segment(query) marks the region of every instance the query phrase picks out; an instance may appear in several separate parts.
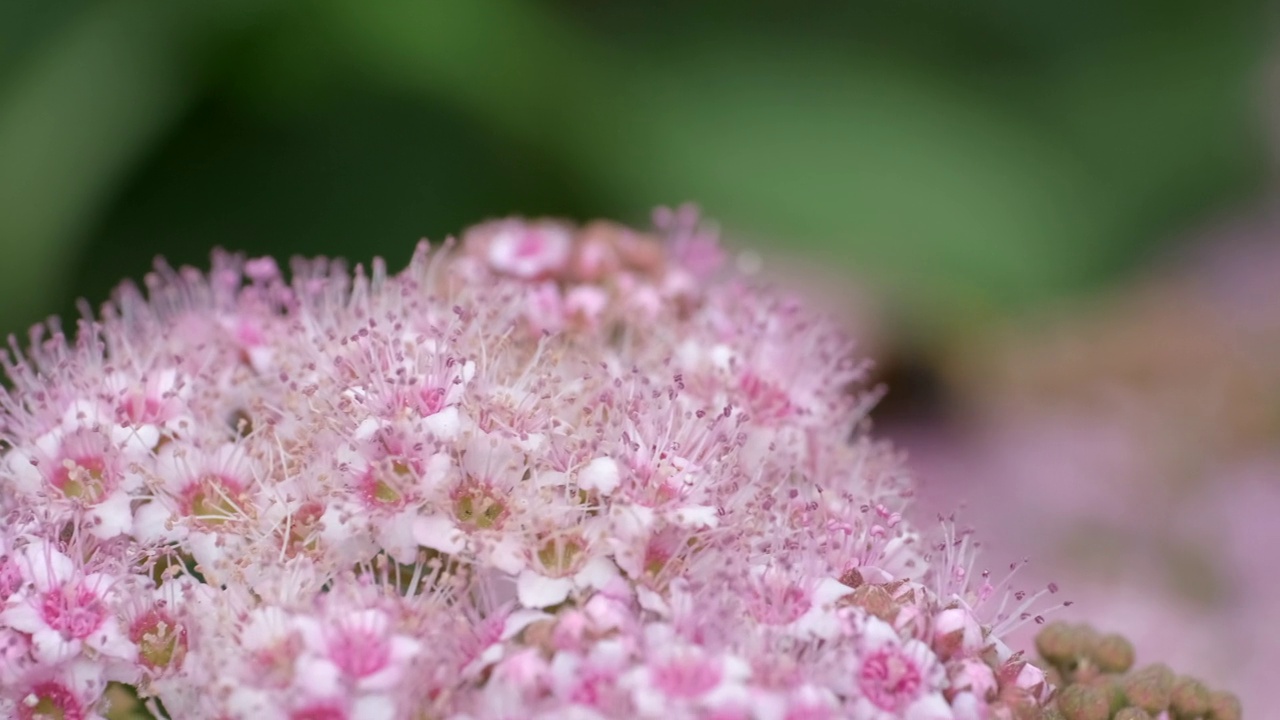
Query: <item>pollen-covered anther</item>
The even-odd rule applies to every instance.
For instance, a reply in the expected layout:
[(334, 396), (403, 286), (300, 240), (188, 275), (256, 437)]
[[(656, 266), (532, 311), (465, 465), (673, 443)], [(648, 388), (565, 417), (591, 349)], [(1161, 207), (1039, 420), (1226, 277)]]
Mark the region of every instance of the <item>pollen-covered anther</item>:
[(582, 556), (586, 548), (586, 542), (581, 538), (573, 535), (565, 536), (556, 535), (547, 539), (540, 544), (536, 552), (536, 557), (538, 562), (547, 575), (554, 577), (558, 577), (571, 574), (580, 568)]
[(200, 524), (216, 527), (238, 518), (248, 517), (244, 504), (245, 499), (235, 482), (216, 475), (206, 475), (187, 487), (182, 498), (182, 505), (184, 514)]
[(412, 474), (412, 469), (407, 463), (396, 461), (389, 461), (377, 465), (367, 471), (360, 480), (357, 490), (361, 500), (369, 507), (398, 507), (405, 502), (406, 496), (403, 487)]
[(187, 651), (187, 631), (185, 626), (175, 620), (170, 614), (159, 608), (152, 608), (134, 620), (129, 629), (129, 637), (138, 647), (139, 660), (149, 668), (157, 672), (181, 667)]
[(18, 720), (82, 720), (87, 717), (86, 710), (77, 695), (64, 684), (56, 682), (42, 682), (35, 685), (22, 699), (18, 708)]
[(77, 458), (65, 458), (53, 481), (54, 485), (68, 498), (81, 501), (87, 504), (93, 504), (102, 499), (106, 491), (106, 464), (102, 458), (96, 457)]
[(72, 639), (83, 640), (99, 629), (106, 620), (108, 611), (100, 596), (78, 582), (73, 582), (61, 587), (51, 588), (42, 595), (39, 606), (42, 619), (49, 627)]
[(510, 513), (506, 499), (502, 496), (491, 485), (470, 481), (452, 492), (452, 508), (454, 516), (459, 525), (469, 529), (492, 530), (500, 529)]
[(319, 501), (305, 502), (275, 526), (275, 532), (287, 556), (294, 557), (315, 551), (319, 546), (322, 527), (322, 518), (326, 507)]

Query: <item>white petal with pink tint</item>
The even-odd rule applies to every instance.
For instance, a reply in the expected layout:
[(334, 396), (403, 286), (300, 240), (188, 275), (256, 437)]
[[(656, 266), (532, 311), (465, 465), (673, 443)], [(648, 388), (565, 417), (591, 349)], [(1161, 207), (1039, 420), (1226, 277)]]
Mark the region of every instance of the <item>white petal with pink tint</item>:
[(596, 457), (578, 472), (578, 483), (581, 488), (590, 491), (596, 491), (605, 496), (611, 495), (620, 483), (620, 474), (618, 464), (612, 457)]
[(525, 569), (520, 574), (517, 580), (517, 594), (522, 607), (533, 609), (540, 609), (559, 604), (566, 599), (574, 586), (572, 579), (568, 578), (549, 578), (530, 569)]
[(713, 528), (717, 526), (719, 521), (717, 508), (709, 505), (690, 505), (679, 508), (671, 514), (671, 520), (683, 526), (693, 528)]
[(555, 223), (528, 223), (511, 222), (501, 224), (489, 240), (487, 258), (489, 263), (495, 270), (524, 278), (533, 278), (546, 273), (559, 270), (566, 265), (569, 259), (571, 239), (565, 228)]
[(43, 593), (53, 588), (60, 588), (72, 578), (76, 571), (75, 565), (70, 558), (44, 541), (33, 541), (24, 550), (20, 567), (25, 579), (35, 585), (36, 590)]
[(87, 529), (95, 537), (106, 540), (131, 532), (133, 527), (132, 503), (134, 499), (124, 490), (119, 490), (110, 494), (103, 501), (92, 507), (87, 514), (88, 518)]
[(416, 518), (412, 530), (413, 539), (422, 546), (447, 554), (452, 554), (462, 551), (466, 546), (466, 536), (451, 518), (441, 514)]
[(828, 640), (834, 639), (840, 634), (842, 623), (837, 611), (836, 603), (840, 599), (852, 593), (853, 589), (832, 578), (822, 578), (811, 591), (810, 607), (794, 624), (794, 629), (803, 635), (810, 635), (817, 638)]
[(12, 488), (23, 494), (33, 494), (39, 492), (46, 484), (44, 476), (37, 464), (36, 457), (23, 448), (13, 448), (5, 455), (6, 481)]
[(423, 426), (439, 440), (451, 440), (455, 439), (463, 426), (463, 422), (457, 407), (449, 406), (433, 414), (423, 418)]

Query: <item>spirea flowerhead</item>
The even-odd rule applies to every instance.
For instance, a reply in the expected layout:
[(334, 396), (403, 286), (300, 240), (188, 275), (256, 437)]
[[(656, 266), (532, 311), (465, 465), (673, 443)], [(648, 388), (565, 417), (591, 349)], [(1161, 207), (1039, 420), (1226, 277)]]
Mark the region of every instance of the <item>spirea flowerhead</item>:
[(653, 234), (602, 222), (586, 225), (513, 219), (481, 224), (438, 250), (421, 243), (407, 269), (393, 276), (377, 261), (369, 273), (327, 260), (295, 260), (289, 278), (271, 261), (216, 253), (209, 273), (160, 265), (141, 288), (127, 285), (70, 339), (51, 323), (3, 360), (9, 383), (0, 398), (0, 710), (6, 717), (84, 719), (108, 713), (104, 697), (128, 687), (157, 716), (176, 718), (354, 719), (685, 718), (974, 720), (1053, 717), (1050, 681), (1001, 639), (1016, 623), (1039, 619), (1029, 596), (974, 568), (970, 537), (945, 520), (942, 531), (918, 532), (902, 517), (913, 488), (894, 451), (867, 436), (865, 416), (876, 394), (859, 388), (867, 369), (835, 327), (796, 301), (726, 269), (714, 233), (685, 210), (659, 213)]

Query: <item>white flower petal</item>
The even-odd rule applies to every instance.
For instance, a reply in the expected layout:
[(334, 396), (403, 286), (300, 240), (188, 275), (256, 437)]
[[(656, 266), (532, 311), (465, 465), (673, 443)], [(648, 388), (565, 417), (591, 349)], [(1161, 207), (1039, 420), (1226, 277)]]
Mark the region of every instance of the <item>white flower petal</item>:
[(713, 528), (718, 525), (719, 519), (716, 507), (705, 505), (691, 505), (680, 508), (672, 514), (672, 518), (676, 523), (686, 527), (697, 528)]
[(501, 636), (502, 641), (508, 640), (516, 636), (531, 624), (540, 620), (549, 619), (554, 616), (540, 610), (530, 609), (519, 609), (514, 611), (506, 618)]
[(449, 406), (423, 419), (423, 426), (439, 440), (452, 440), (457, 437), (462, 425), (458, 409), (453, 406)]
[(298, 685), (309, 694), (316, 697), (327, 697), (332, 695), (341, 688), (342, 673), (338, 667), (328, 659), (304, 653), (295, 663), (294, 678)]
[(85, 643), (105, 656), (116, 658), (128, 662), (135, 662), (137, 658), (137, 646), (124, 636), (114, 618), (109, 618), (105, 624), (86, 638)]
[(412, 564), (416, 559), (419, 543), (416, 537), (418, 516), (411, 510), (405, 510), (374, 524), (375, 536), (380, 546), (394, 559), (399, 563), (407, 565)]
[(519, 538), (508, 535), (504, 535), (497, 540), (489, 544), (484, 553), (483, 558), (486, 562), (495, 568), (509, 575), (515, 575), (521, 572), (526, 566), (526, 562), (523, 544)]
[(184, 534), (184, 529), (168, 527), (168, 522), (172, 516), (172, 511), (162, 503), (157, 501), (151, 501), (142, 505), (135, 511), (132, 526), (132, 534), (139, 542), (150, 545), (158, 545), (173, 539), (177, 539), (177, 535)]
[(30, 634), (48, 627), (34, 605), (30, 602), (13, 603), (0, 614), (0, 621), (6, 626), (15, 630)]
[(596, 457), (578, 472), (578, 485), (585, 490), (594, 490), (605, 496), (610, 495), (618, 486), (620, 482), (620, 473), (618, 464), (612, 457)]
[(46, 484), (45, 478), (39, 468), (33, 462), (33, 455), (20, 448), (13, 448), (6, 456), (6, 464), (8, 471), (6, 483), (22, 494), (29, 495), (39, 492)]
[(453, 520), (443, 515), (433, 515), (414, 519), (412, 531), (413, 539), (420, 545), (447, 554), (454, 554), (464, 549), (466, 545), (466, 536), (457, 526)]
[(88, 514), (89, 523), (87, 527), (90, 533), (95, 537), (105, 540), (129, 533), (133, 527), (133, 516), (131, 506), (132, 499), (128, 493), (121, 490), (112, 493), (100, 503), (92, 508)]
[(382, 720), (389, 718), (397, 717), (395, 704), (391, 697), (386, 695), (365, 695), (356, 699), (348, 716), (352, 720)]
[(934, 693), (925, 696), (910, 705), (905, 711), (904, 720), (954, 720), (954, 714), (951, 707), (946, 701), (941, 694)]
[(604, 588), (610, 581), (619, 576), (618, 567), (607, 557), (597, 556), (589, 561), (573, 578), (575, 584), (579, 587), (597, 589)]
[(69, 557), (43, 541), (36, 541), (27, 546), (23, 554), (24, 565), (21, 569), (25, 578), (34, 584), (38, 591), (43, 593), (54, 587), (61, 587), (75, 574), (75, 565)]
[(568, 578), (549, 578), (531, 570), (525, 569), (519, 576), (517, 582), (517, 594), (520, 604), (526, 608), (543, 608), (552, 606), (563, 602), (568, 596), (573, 587), (573, 582)]
[(32, 638), (33, 655), (38, 662), (50, 665), (57, 665), (79, 654), (82, 646), (79, 640), (65, 638), (60, 632), (45, 627), (33, 633)]

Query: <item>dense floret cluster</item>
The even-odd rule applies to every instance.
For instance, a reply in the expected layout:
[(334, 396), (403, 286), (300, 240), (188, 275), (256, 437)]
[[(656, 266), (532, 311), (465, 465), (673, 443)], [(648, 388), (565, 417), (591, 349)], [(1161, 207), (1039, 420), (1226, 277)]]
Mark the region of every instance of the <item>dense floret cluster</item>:
[(895, 452), (867, 436), (865, 418), (876, 394), (861, 387), (866, 371), (841, 333), (798, 303), (724, 267), (716, 236), (687, 212), (659, 212), (654, 234), (601, 222), (578, 227), (555, 221), (502, 220), (479, 226), (440, 249), (420, 245), (407, 270), (392, 276), (377, 262), (368, 273), (326, 260), (295, 261), (288, 280), (273, 261), (219, 254), (208, 273), (160, 266), (140, 290), (128, 285), (70, 340), (51, 324), (5, 360), (10, 385), (0, 398), (0, 713), (17, 718), (94, 718), (107, 711), (104, 698), (127, 687), (156, 715), (177, 718), (472, 718), (705, 718), (923, 720), (1051, 717), (1046, 673), (1001, 642), (1043, 593), (1017, 593), (973, 566), (973, 543), (950, 522), (923, 533), (902, 519), (913, 488)]

